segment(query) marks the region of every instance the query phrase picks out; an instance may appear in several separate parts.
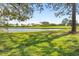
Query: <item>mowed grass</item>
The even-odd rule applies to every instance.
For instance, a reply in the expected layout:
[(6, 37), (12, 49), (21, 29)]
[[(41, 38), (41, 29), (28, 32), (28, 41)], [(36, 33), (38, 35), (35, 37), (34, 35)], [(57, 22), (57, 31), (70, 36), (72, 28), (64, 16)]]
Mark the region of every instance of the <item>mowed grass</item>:
[(79, 54), (79, 33), (75, 34), (68, 34), (69, 30), (70, 29), (65, 29), (67, 30), (52, 31), (45, 32), (47, 31), (43, 32), (35, 32), (21, 33), (0, 33), (0, 55), (3, 56), (78, 56)]

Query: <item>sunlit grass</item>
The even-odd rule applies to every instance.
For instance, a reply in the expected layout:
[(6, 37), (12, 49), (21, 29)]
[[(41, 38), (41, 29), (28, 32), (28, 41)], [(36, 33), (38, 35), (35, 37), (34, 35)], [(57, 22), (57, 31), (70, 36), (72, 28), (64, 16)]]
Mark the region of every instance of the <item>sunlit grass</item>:
[(69, 29), (62, 29), (64, 30), (53, 31), (49, 31), (35, 32), (17, 33), (18, 32), (14, 33), (0, 33), (0, 55), (3, 56), (64, 56), (62, 55), (66, 56), (69, 55), (67, 56), (72, 55), (79, 55), (79, 33), (75, 34), (69, 34), (67, 33), (71, 30)]

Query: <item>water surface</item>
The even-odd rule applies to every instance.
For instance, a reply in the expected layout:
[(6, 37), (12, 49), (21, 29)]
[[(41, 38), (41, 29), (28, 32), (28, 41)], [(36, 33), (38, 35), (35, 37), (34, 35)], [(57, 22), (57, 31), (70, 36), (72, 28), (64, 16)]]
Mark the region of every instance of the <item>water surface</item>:
[(2, 29), (9, 32), (33, 32), (46, 31), (53, 31), (62, 30), (60, 29), (35, 29), (23, 28), (10, 28), (6, 29)]

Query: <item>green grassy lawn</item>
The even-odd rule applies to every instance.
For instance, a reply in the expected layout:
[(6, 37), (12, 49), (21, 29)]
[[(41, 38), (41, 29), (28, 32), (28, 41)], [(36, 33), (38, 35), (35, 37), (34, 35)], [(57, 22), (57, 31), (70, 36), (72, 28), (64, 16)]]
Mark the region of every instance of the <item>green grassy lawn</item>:
[[(3, 56), (79, 56), (79, 33), (75, 34), (68, 34), (68, 33), (70, 30), (70, 26), (66, 27), (68, 26), (51, 26), (47, 27), (31, 27), (34, 28), (64, 28), (64, 29), (56, 31), (49, 31), (33, 32), (25, 32), (27, 33), (22, 32), (18, 33), (19, 32), (13, 33), (4, 33), (1, 29), (0, 32), (0, 55)], [(79, 28), (77, 25), (77, 30), (78, 32)]]
[(3, 56), (64, 56), (62, 55), (67, 56), (68, 56), (72, 55), (70, 56), (77, 55), (75, 56), (79, 55), (79, 33), (75, 34), (68, 34), (69, 29), (62, 29), (64, 30), (55, 31), (51, 31), (45, 32), (47, 31), (41, 32), (35, 32), (21, 33), (0, 33), (0, 55)]

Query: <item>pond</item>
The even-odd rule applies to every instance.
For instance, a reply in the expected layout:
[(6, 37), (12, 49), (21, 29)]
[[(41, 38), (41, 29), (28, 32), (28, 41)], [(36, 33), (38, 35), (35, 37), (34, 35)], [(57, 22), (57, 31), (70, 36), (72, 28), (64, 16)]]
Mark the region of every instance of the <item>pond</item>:
[(13, 32), (33, 32), (46, 31), (53, 31), (62, 30), (60, 29), (38, 29), (34, 28), (36, 29), (32, 28), (8, 28), (8, 30), (4, 29), (3, 28), (4, 31)]
[(8, 31), (11, 32), (33, 32), (46, 31), (51, 31), (54, 30), (52, 31), (61, 30), (59, 29), (35, 29), (23, 28), (9, 28)]

